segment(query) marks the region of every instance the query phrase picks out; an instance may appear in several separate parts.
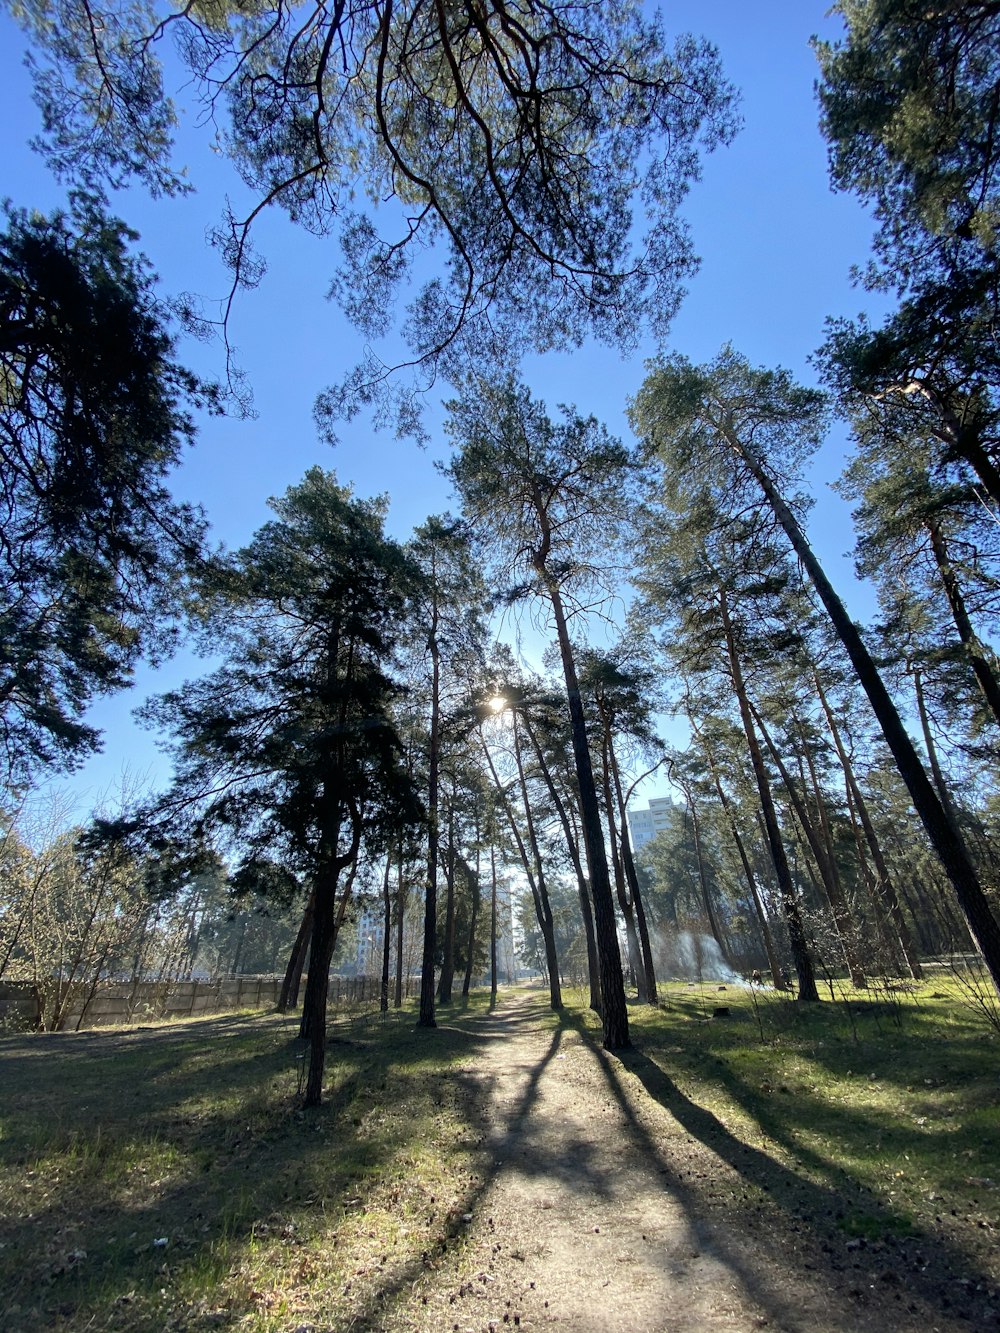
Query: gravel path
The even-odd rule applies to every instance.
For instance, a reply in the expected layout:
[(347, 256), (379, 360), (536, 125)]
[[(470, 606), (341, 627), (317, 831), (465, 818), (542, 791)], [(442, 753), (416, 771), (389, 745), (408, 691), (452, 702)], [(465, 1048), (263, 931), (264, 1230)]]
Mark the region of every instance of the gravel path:
[(636, 1051), (619, 1060), (598, 1050), (571, 1027), (553, 1031), (536, 994), (518, 996), (476, 1026), (477, 1056), (455, 1075), (483, 1156), (483, 1184), (460, 1227), (463, 1239), (427, 1265), (424, 1273), (384, 1317), (383, 1328), (504, 1333), (509, 1329), (571, 1329), (586, 1333), (699, 1333), (703, 1330), (862, 1331), (897, 1333), (1000, 1328), (988, 1284), (975, 1274), (963, 1276), (958, 1258), (924, 1242), (870, 1243), (849, 1240), (833, 1221), (843, 1199), (730, 1135), (713, 1116), (688, 1101), (653, 1063)]

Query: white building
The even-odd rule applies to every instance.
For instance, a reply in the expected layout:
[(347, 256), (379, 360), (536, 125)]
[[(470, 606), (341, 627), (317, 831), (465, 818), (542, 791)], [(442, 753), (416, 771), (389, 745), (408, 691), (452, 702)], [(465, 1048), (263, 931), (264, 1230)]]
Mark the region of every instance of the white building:
[(676, 808), (669, 797), (658, 797), (649, 800), (647, 809), (628, 810), (629, 833), (633, 851), (637, 851), (656, 836), (656, 834), (667, 829), (671, 820), (671, 812)]

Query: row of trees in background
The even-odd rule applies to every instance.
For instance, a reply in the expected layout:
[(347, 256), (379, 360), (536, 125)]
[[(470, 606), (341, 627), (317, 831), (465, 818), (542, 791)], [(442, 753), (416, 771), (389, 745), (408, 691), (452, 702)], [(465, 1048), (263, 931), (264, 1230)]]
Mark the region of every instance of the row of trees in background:
[[(211, 559), (200, 550), (199, 515), (171, 509), (157, 487), (189, 428), (184, 402), (213, 396), (179, 370), (147, 280), (125, 258), (120, 227), (106, 223), (97, 253), (61, 246), (85, 281), (83, 309), (109, 280), (147, 320), (124, 331), (153, 375), (135, 386), (149, 400), (152, 450), (143, 455), (75, 363), (57, 355), (66, 334), (13, 263), (34, 233), (23, 219), (11, 221), (3, 417), (14, 541), (2, 548), (13, 653), (0, 663), (0, 691), (13, 776), (94, 742), (76, 720), (93, 690), (116, 687), (171, 608), (222, 660), (213, 673), (147, 706), (147, 719), (171, 738), (176, 764), (172, 789), (118, 819), (100, 822), (69, 856), (96, 879), (149, 871), (163, 903), (222, 861), (232, 891), (296, 905), (300, 923), (288, 960), (286, 1001), (309, 959), (301, 1029), (312, 1045), (306, 1102), (321, 1100), (328, 973), (338, 937), (365, 896), (383, 902), (387, 1004), (392, 926), (423, 921), (421, 1024), (472, 975), (495, 931), (496, 885), (511, 866), (523, 877), (554, 1008), (565, 976), (584, 973), (610, 1049), (629, 1044), (626, 986), (650, 1004), (682, 941), (709, 941), (724, 963), (760, 968), (809, 1003), (824, 976), (917, 975), (927, 954), (973, 950), (1000, 986), (996, 814), (1000, 673), (994, 651), (1000, 503), (996, 137), (998, 16), (986, 3), (926, 14), (899, 0), (843, 4), (847, 40), (820, 48), (822, 110), (835, 183), (872, 203), (880, 229), (867, 281), (899, 303), (883, 327), (835, 323), (818, 360), (830, 397), (725, 349), (711, 365), (658, 359), (632, 407), (635, 446), (568, 408), (554, 418), (506, 366), (519, 338), (545, 348), (597, 334), (627, 341), (639, 320), (669, 317), (692, 257), (674, 211), (695, 171), (694, 145), (726, 139), (734, 122), (713, 52), (693, 41), (667, 48), (634, 6), (431, 6), (416, 0), (401, 13), (362, 3), (292, 30), (283, 11), (219, 11), (209, 26), (186, 10), (147, 32), (144, 9), (123, 13), (135, 39), (107, 52), (104, 20), (90, 7), (57, 26), (35, 17), (51, 151), (92, 185), (101, 170), (175, 187), (154, 42), (174, 28), (210, 102), (224, 79), (233, 123), (229, 146), (250, 182), (315, 227), (340, 229), (350, 271), (345, 306), (372, 333), (418, 233), (444, 236), (447, 277), (422, 291), (405, 326), (417, 366), (445, 372), (456, 389), (447, 419), (459, 516), (434, 516), (405, 544), (386, 536), (384, 501), (360, 499), (319, 468), (274, 504), (275, 516), (241, 552)], [(857, 507), (860, 565), (879, 590), (880, 621), (861, 633), (807, 543), (803, 471), (834, 407), (852, 426), (858, 451), (842, 485)], [(660, 768), (684, 801), (667, 834), (636, 857), (625, 816), (632, 788)], [(492, 641), (497, 618), (527, 616), (550, 642), (545, 675), (534, 675)], [(381, 243), (369, 217), (343, 211), (356, 184), (402, 205), (402, 241)], [(377, 398), (388, 381), (372, 359), (321, 401), (321, 417)], [(245, 280), (253, 210), (231, 221), (229, 255)], [(645, 249), (629, 254), (633, 202), (652, 209)], [(75, 511), (74, 477), (96, 478), (90, 527)], [(658, 717), (674, 716), (686, 741), (669, 749), (657, 735)], [(37, 239), (69, 234), (56, 222), (34, 225)]]
[[(147, 715), (174, 739), (175, 785), (132, 819), (98, 827), (94, 846), (152, 850), (162, 886), (186, 884), (222, 856), (233, 888), (306, 908), (288, 978), (310, 961), (303, 1015), (319, 1091), (325, 1038), (325, 983), (337, 936), (358, 905), (381, 895), (385, 910), (387, 1001), (390, 939), (408, 912), (435, 924), (429, 978), (440, 1004), (484, 969), (496, 870), (516, 866), (527, 884), (537, 951), (556, 1008), (565, 975), (584, 976), (611, 1045), (628, 1041), (625, 977), (649, 1003), (685, 939), (710, 939), (727, 966), (767, 969), (779, 988), (794, 971), (799, 999), (816, 998), (818, 976), (844, 973), (858, 987), (874, 976), (919, 975), (921, 956), (974, 947), (945, 866), (915, 819), (903, 777), (839, 636), (758, 480), (739, 455), (704, 438), (721, 403), (737, 430), (752, 403), (754, 428), (777, 469), (782, 438), (801, 452), (817, 434), (819, 395), (750, 368), (729, 350), (710, 368), (678, 362), (655, 367), (634, 410), (641, 443), (632, 451), (568, 409), (555, 423), (521, 385), (469, 383), (450, 409), (455, 452), (451, 471), (465, 515), (431, 519), (404, 545), (385, 537), (381, 503), (359, 500), (318, 468), (274, 506), (276, 516), (245, 549), (205, 570), (194, 614), (224, 665), (147, 707)], [(989, 910), (994, 893), (994, 753), (972, 687), (961, 696), (922, 672), (917, 713), (926, 725), (931, 779)], [(684, 819), (639, 858), (632, 853), (626, 810), (634, 781), (661, 766), (685, 801)], [(552, 674), (535, 677), (493, 642), (486, 608), (490, 601), (553, 627)], [(621, 594), (627, 569), (640, 587), (623, 638), (587, 647), (588, 627)], [(665, 711), (683, 717), (691, 739), (684, 750), (666, 750), (653, 723)], [(933, 736), (945, 706), (953, 740), (946, 749)], [(435, 839), (427, 838), (433, 765)], [(892, 668), (891, 635), (877, 655)]]

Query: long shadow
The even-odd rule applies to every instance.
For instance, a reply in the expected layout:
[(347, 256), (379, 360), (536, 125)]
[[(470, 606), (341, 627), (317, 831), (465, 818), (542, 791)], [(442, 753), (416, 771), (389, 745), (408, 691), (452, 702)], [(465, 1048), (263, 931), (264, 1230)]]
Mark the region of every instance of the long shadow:
[[(325, 1229), (324, 1198), (339, 1212), (347, 1197), (393, 1170), (393, 1163), (412, 1146), (413, 1128), (404, 1122), (380, 1140), (363, 1139), (351, 1112), (354, 1097), (361, 1094), (364, 1110), (377, 1100), (380, 1074), (400, 1072), (395, 1088), (404, 1100), (410, 1079), (425, 1080), (422, 1061), (455, 1059), (482, 1046), (484, 1034), (451, 1028), (427, 1034), (373, 1033), (358, 1041), (334, 1037), (329, 1055), (334, 1084), (320, 1113), (307, 1116), (296, 1110), (293, 1061), (298, 1048), (295, 1024), (274, 1024), (274, 1041), (267, 1050), (240, 1048), (238, 1019), (205, 1019), (181, 1032), (125, 1034), (92, 1033), (5, 1044), (1, 1055), (10, 1078), (3, 1079), (6, 1141), (2, 1150), (9, 1169), (33, 1165), (40, 1153), (69, 1153), (71, 1181), (46, 1178), (44, 1167), (27, 1178), (38, 1205), (17, 1209), (16, 1226), (3, 1229), (6, 1302), (36, 1301), (37, 1307), (9, 1316), (4, 1328), (74, 1327), (77, 1309), (84, 1326), (98, 1304), (121, 1297), (107, 1282), (131, 1285), (140, 1293), (116, 1327), (161, 1329), (165, 1315), (139, 1309), (163, 1283), (158, 1271), (169, 1270), (184, 1287), (186, 1274), (201, 1275), (204, 1296), (229, 1268), (217, 1255), (249, 1243), (274, 1211), (296, 1214), (313, 1203), (317, 1227)], [(356, 1140), (348, 1164), (334, 1172), (327, 1143), (333, 1133), (341, 1143)], [(161, 1189), (153, 1191), (142, 1180), (131, 1190), (126, 1171), (145, 1172), (144, 1162), (166, 1175)], [(227, 1091), (224, 1101), (210, 1110), (198, 1105), (208, 1076)], [(61, 1114), (31, 1114), (32, 1106), (50, 1107), (58, 1083), (65, 1103)], [(174, 1220), (168, 1248), (155, 1250), (168, 1217)], [(65, 1256), (85, 1250), (90, 1256), (74, 1269)], [(109, 1178), (107, 1159), (123, 1164), (121, 1178)], [(273, 1093), (275, 1078), (287, 1088), (282, 1096)], [(179, 1168), (160, 1167), (162, 1157)], [(199, 1161), (209, 1144), (211, 1159)], [(42, 1293), (37, 1279), (46, 1268)]]
[[(170, 1271), (184, 1286), (185, 1274), (201, 1274), (200, 1294), (209, 1296), (228, 1270), (234, 1247), (250, 1246), (274, 1213), (295, 1215), (313, 1201), (318, 1230), (332, 1229), (350, 1197), (390, 1174), (415, 1143), (410, 1125), (375, 1143), (363, 1138), (351, 1113), (356, 1095), (363, 1109), (374, 1104), (390, 1070), (396, 1095), (405, 1101), (411, 1077), (426, 1088), (427, 1070), (452, 1065), (434, 1084), (457, 1093), (467, 1127), (478, 1139), (473, 1156), (479, 1168), (452, 1211), (425, 1236), (429, 1248), (393, 1261), (384, 1281), (367, 1292), (351, 1327), (379, 1329), (384, 1312), (448, 1251), (465, 1227), (460, 1215), (474, 1212), (498, 1169), (496, 1146), (477, 1117), (495, 1082), (462, 1067), (527, 1023), (542, 1021), (542, 1004), (483, 1014), (447, 1014), (437, 1030), (335, 1030), (329, 1059), (335, 1083), (318, 1115), (295, 1110), (294, 1063), (299, 1047), (296, 1022), (274, 1025), (274, 1045), (267, 1051), (241, 1049), (238, 1037), (247, 1020), (210, 1017), (178, 1030), (115, 1034), (100, 1031), (5, 1043), (0, 1055), (19, 1088), (10, 1107), (21, 1124), (34, 1097), (46, 1103), (58, 1084), (75, 1089), (62, 1118), (48, 1121), (37, 1137), (28, 1128), (20, 1145), (8, 1139), (4, 1154), (9, 1165), (30, 1164), (33, 1140), (36, 1149), (119, 1155), (137, 1164), (165, 1146), (194, 1158), (208, 1141), (215, 1155), (197, 1173), (186, 1160), (180, 1180), (166, 1181), (159, 1192), (121, 1190), (100, 1169), (86, 1198), (57, 1186), (19, 1221), (7, 1252), (10, 1302), (25, 1298), (17, 1256), (24, 1256), (24, 1277), (38, 1271), (35, 1259), (85, 1242), (91, 1257), (76, 1271), (54, 1269), (47, 1283), (40, 1307), (14, 1316), (8, 1327), (76, 1327), (75, 1316), (85, 1323), (99, 1301), (113, 1302), (121, 1293), (107, 1288), (107, 1273), (140, 1293), (120, 1325), (133, 1330), (162, 1328), (163, 1314), (140, 1309)], [(560, 1031), (554, 1030), (547, 1052), (530, 1070), (512, 1117), (519, 1124), (530, 1114), (544, 1070), (558, 1049)], [(199, 1110), (203, 1071), (217, 1081), (220, 1075), (231, 1095), (223, 1108)], [(349, 1170), (331, 1171), (326, 1141), (335, 1133), (340, 1142), (356, 1141)], [(261, 1093), (260, 1124), (247, 1124), (256, 1089), (282, 1077), (290, 1090), (276, 1101)], [(152, 1242), (164, 1233), (166, 1216), (183, 1221), (182, 1234), (170, 1234), (169, 1248), (157, 1253)], [(261, 1163), (273, 1170), (273, 1179), (261, 1182)], [(288, 1180), (294, 1180), (294, 1192), (281, 1197)], [(336, 1077), (338, 1064), (351, 1072)]]
[[(456, 1210), (463, 1217), (474, 1215), (507, 1159), (499, 1155), (519, 1134), (537, 1102), (540, 1082), (547, 1068), (558, 1053), (563, 1034), (561, 1027), (554, 1030), (548, 1047), (537, 1062), (530, 1066), (525, 1084), (507, 1120), (504, 1134), (483, 1134), (480, 1170), (475, 1181), (464, 1193)], [(452, 1226), (434, 1249), (410, 1260), (368, 1294), (362, 1306), (352, 1317), (351, 1328), (380, 1331), (388, 1311), (409, 1293), (422, 1275), (431, 1272), (453, 1243), (466, 1229), (465, 1220)], [(440, 1024), (437, 1031), (474, 1037), (468, 1048), (470, 1055), (482, 1054), (482, 1044), (501, 1043), (542, 1014), (551, 1012), (539, 1002), (526, 1011), (523, 1004), (510, 1009), (497, 1009), (486, 1015), (478, 1015), (458, 1023)], [(471, 1072), (457, 1067), (453, 1074), (462, 1089), (470, 1128), (474, 1128), (481, 1108), (492, 1100), (496, 1074), (483, 1079), (469, 1076)]]
[[(794, 1220), (793, 1226), (805, 1225), (820, 1253), (806, 1261), (812, 1277), (816, 1277), (812, 1267), (819, 1257), (825, 1272), (839, 1282), (860, 1280), (853, 1276), (874, 1263), (880, 1280), (903, 1285), (896, 1295), (911, 1317), (922, 1313), (936, 1320), (980, 1320), (980, 1326), (992, 1326), (998, 1311), (990, 1296), (991, 1280), (942, 1237), (916, 1233), (904, 1240), (892, 1237), (895, 1218), (872, 1193), (864, 1191), (863, 1208), (889, 1240), (883, 1248), (870, 1251), (863, 1239), (851, 1242), (838, 1230), (837, 1219), (859, 1204), (836, 1189), (809, 1180), (757, 1148), (740, 1140), (712, 1113), (685, 1096), (664, 1070), (638, 1048), (617, 1054), (622, 1067), (638, 1078), (647, 1094), (675, 1118), (688, 1133), (736, 1171), (742, 1181), (760, 1191)], [(691, 1200), (694, 1196), (634, 1114), (613, 1060), (602, 1053), (601, 1068), (632, 1129), (659, 1167), (672, 1192)], [(731, 1246), (728, 1257), (748, 1287), (765, 1304), (774, 1307), (775, 1297), (761, 1292), (757, 1280)], [(759, 1210), (730, 1204), (726, 1216), (727, 1230), (740, 1225), (738, 1214), (744, 1212), (748, 1224), (760, 1227)], [(794, 1324), (795, 1311), (779, 1298), (783, 1316)], [(918, 1312), (917, 1298), (927, 1309)], [(847, 1251), (847, 1244), (856, 1244), (857, 1250)], [(715, 1244), (727, 1242), (717, 1234)]]

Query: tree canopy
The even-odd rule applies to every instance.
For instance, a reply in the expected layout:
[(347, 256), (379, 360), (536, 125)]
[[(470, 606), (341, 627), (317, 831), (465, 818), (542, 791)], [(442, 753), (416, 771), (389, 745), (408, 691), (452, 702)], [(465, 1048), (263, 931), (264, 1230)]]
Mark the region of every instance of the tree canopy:
[[(333, 5), (198, 3), (173, 12), (139, 2), (113, 6), (69, 0), (17, 0), (12, 11), (29, 30), (49, 158), (65, 176), (122, 183), (137, 176), (158, 192), (187, 188), (171, 152), (176, 113), (165, 70), (194, 91), (219, 147), (231, 156), (251, 192), (245, 212), (229, 216), (219, 235), (238, 285), (260, 272), (249, 247), (253, 220), (272, 202), (316, 234), (338, 233), (344, 257), (332, 289), (366, 337), (384, 335), (394, 312), (394, 296), (427, 245), (438, 247), (440, 261), (411, 304), (404, 332), (413, 355), (431, 377), (460, 335), (546, 346), (578, 343), (588, 330), (614, 342), (632, 343), (645, 321), (662, 330), (672, 316), (695, 258), (678, 207), (698, 169), (697, 151), (730, 138), (736, 126), (732, 95), (710, 44), (686, 35), (669, 45), (658, 19), (648, 19), (635, 1), (438, 4), (428, 0), (359, 0)], [(387, 367), (371, 353), (321, 404), (326, 415), (349, 409), (378, 391)]]
[(10, 211), (0, 242), (0, 495), (3, 505), (0, 572), (0, 760), (8, 778), (21, 782), (38, 763), (68, 766), (99, 745), (98, 734), (82, 717), (92, 696), (126, 685), (140, 650), (156, 653), (166, 647), (166, 618), (186, 574), (199, 559), (205, 524), (201, 511), (172, 499), (167, 476), (194, 435), (190, 407), (214, 400), (214, 393), (174, 361), (174, 341), (166, 314), (155, 297), (149, 265), (131, 249), (136, 236), (90, 200), (78, 199), (71, 215), (42, 216)]

